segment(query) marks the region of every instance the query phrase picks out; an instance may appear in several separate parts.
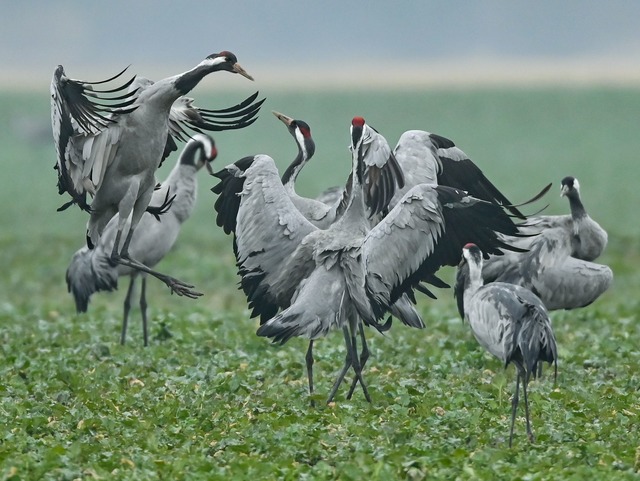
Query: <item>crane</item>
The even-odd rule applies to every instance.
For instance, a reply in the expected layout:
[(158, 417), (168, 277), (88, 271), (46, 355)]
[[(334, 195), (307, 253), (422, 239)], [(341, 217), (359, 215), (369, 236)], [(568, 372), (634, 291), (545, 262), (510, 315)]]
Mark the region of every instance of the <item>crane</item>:
[[(315, 147), (309, 125), (304, 121), (294, 119), (278, 112), (273, 112), (275, 116), (285, 124), (297, 144), (298, 154), (282, 175), (280, 182), (295, 207), (307, 220), (320, 229), (328, 228), (341, 213), (344, 207), (344, 200), (338, 197), (331, 207), (316, 200), (300, 196), (295, 191), (295, 181), (302, 168), (310, 159), (315, 151)], [(284, 304), (271, 304), (266, 309), (264, 303), (254, 302), (253, 293), (257, 292), (251, 276), (241, 276), (241, 287), (248, 296), (250, 306), (253, 310), (252, 317), (261, 315), (261, 323), (270, 318), (280, 309), (288, 307), (290, 299), (286, 299)], [(424, 324), (407, 296), (403, 295), (391, 308), (391, 313), (405, 324), (413, 327), (422, 328)], [(217, 200), (214, 208), (218, 211), (217, 222), (228, 233), (235, 232), (235, 216), (225, 214), (230, 211), (235, 212), (238, 208), (228, 209), (223, 206), (230, 199), (237, 204), (238, 197), (233, 195), (220, 195)], [(216, 174), (222, 181), (211, 190), (219, 194), (225, 190), (224, 184), (235, 178), (233, 172), (240, 167), (244, 172), (254, 160), (252, 156), (227, 167)], [(311, 339), (305, 358), (309, 383), (309, 392), (313, 395), (313, 339)], [(363, 348), (361, 359), (364, 365), (369, 354), (362, 330)], [(370, 152), (386, 152), (382, 155), (390, 155), (390, 148), (384, 149), (373, 148)], [(383, 137), (372, 131), (377, 143), (386, 142)], [(382, 166), (384, 160), (377, 162)]]
[[(55, 70), (51, 85), (52, 124), (57, 154), (58, 185), (60, 193), (68, 192), (73, 201), (89, 212), (90, 216), (87, 226), (87, 244), (90, 248), (98, 242), (106, 225), (114, 215), (118, 215), (116, 237), (109, 262), (124, 265), (150, 274), (164, 282), (175, 293), (194, 298), (202, 294), (193, 290), (191, 285), (151, 269), (129, 255), (131, 239), (151, 199), (156, 183), (154, 175), (164, 155), (175, 149), (174, 130), (170, 129), (172, 107), (176, 101), (188, 93), (208, 74), (224, 70), (254, 80), (238, 63), (235, 55), (227, 51), (210, 55), (190, 70), (123, 93), (134, 82), (135, 78), (118, 87), (100, 91), (93, 87), (118, 78), (124, 71), (105, 81), (92, 83), (67, 78), (62, 65)], [(178, 117), (186, 126), (207, 129), (206, 112), (204, 123), (197, 118), (188, 120)], [(231, 108), (226, 114), (214, 113), (214, 118), (225, 115), (233, 117), (240, 109)], [(121, 245), (120, 240), (129, 217), (131, 221), (127, 236)], [(246, 115), (242, 113), (238, 123), (247, 123)], [(93, 198), (89, 205), (85, 199), (88, 192)], [(187, 109), (177, 109), (185, 113)]]
[[(347, 350), (345, 363), (331, 390), (328, 401), (332, 401), (347, 371), (352, 367), (368, 401), (370, 397), (362, 377), (360, 361), (357, 356), (356, 335), (360, 319), (368, 326), (380, 327), (379, 321), (400, 297), (434, 274), (443, 265), (456, 265), (461, 255), (461, 247), (471, 238), (479, 239), (488, 252), (495, 253), (508, 246), (499, 240), (495, 232), (516, 233), (517, 227), (498, 205), (476, 199), (457, 189), (423, 184), (417, 186), (378, 224), (372, 228), (367, 216), (381, 213), (394, 195), (397, 176), (402, 174), (391, 154), (376, 142), (379, 134), (369, 127), (361, 117), (354, 117), (351, 126), (352, 173), (348, 199), (344, 214), (326, 230), (319, 229), (300, 214), (285, 191), (272, 158), (261, 154), (227, 167), (217, 208), (220, 222), (235, 230), (235, 250), (242, 282), (250, 286), (248, 298), (253, 307), (270, 314), (258, 329), (258, 335), (283, 343), (297, 335), (317, 340), (334, 328), (342, 329)], [(277, 306), (291, 304), (279, 314)]]
[[(211, 164), (218, 152), (211, 136), (196, 133), (185, 146), (176, 164), (167, 178), (155, 192), (150, 205), (156, 205), (170, 194), (173, 196), (170, 205), (158, 220), (150, 211), (143, 214), (135, 234), (132, 238), (130, 248), (132, 255), (147, 266), (153, 267), (173, 248), (183, 223), (189, 218), (195, 206), (197, 191), (196, 174), (203, 166), (212, 174)], [(84, 246), (74, 254), (66, 273), (67, 287), (74, 297), (77, 313), (86, 312), (91, 295), (99, 291), (111, 291), (117, 288), (118, 277), (128, 276), (130, 280), (124, 303), (124, 311), (121, 335), (121, 345), (125, 343), (132, 294), (137, 277), (141, 276), (140, 306), (142, 319), (144, 346), (148, 345), (146, 286), (146, 273), (125, 265), (113, 264), (108, 261), (114, 245), (118, 226), (118, 218), (116, 214), (107, 224), (100, 239), (93, 249)]]
[(603, 251), (607, 243), (607, 233), (599, 224), (588, 215), (580, 197), (580, 184), (576, 178), (568, 176), (561, 180), (561, 196), (568, 197), (571, 213), (567, 215), (530, 217), (519, 230), (524, 236), (503, 239), (511, 244), (527, 250), (523, 253), (512, 252), (500, 257), (492, 257), (486, 261), (482, 271), (485, 282), (501, 281), (519, 285), (531, 290), (538, 295), (549, 310), (578, 308), (589, 305), (609, 288), (613, 280), (613, 271), (607, 266), (593, 262)]
[(531, 291), (520, 286), (501, 282), (497, 282), (483, 285), (482, 274), (483, 257), (480, 248), (471, 242), (463, 246), (463, 259), (457, 273), (455, 292), (461, 317), (468, 322), (477, 341), (488, 351), (504, 363), (505, 369), (511, 362), (516, 367), (516, 387), (512, 401), (512, 407), (509, 446), (512, 446), (516, 412), (519, 401), (520, 382), (522, 382), (525, 406), (526, 429), (530, 442), (534, 441), (530, 423), (527, 389), (531, 376), (536, 377), (538, 363), (545, 361), (555, 366), (555, 374), (557, 378), (557, 345), (547, 310), (541, 300)]

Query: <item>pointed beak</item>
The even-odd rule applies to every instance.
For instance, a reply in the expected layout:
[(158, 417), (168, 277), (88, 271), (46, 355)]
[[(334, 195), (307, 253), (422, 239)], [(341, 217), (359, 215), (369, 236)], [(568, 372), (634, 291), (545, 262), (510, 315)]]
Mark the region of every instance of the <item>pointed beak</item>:
[(213, 176), (215, 175), (211, 164), (217, 156), (218, 154), (217, 150), (215, 146), (214, 145), (210, 156), (205, 161), (205, 167), (209, 174)]
[(276, 111), (272, 111), (273, 114), (281, 121), (285, 124), (285, 125), (290, 126), (294, 119)]
[(243, 76), (252, 81), (254, 80), (253, 77), (244, 70), (239, 63), (235, 63), (233, 66), (233, 71)]
[(562, 185), (561, 188), (560, 198), (561, 197), (566, 196), (568, 192), (568, 189), (566, 185)]

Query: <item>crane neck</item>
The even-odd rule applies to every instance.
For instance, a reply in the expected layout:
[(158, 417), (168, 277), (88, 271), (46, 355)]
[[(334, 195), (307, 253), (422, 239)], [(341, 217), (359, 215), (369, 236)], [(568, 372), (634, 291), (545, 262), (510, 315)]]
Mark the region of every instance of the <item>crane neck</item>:
[(298, 153), (294, 160), (291, 162), (283, 174), (281, 179), (284, 186), (289, 190), (294, 191), (294, 185), (300, 172), (306, 163), (308, 159), (306, 153), (300, 145), (298, 145)]
[(174, 87), (179, 92), (178, 96), (185, 95), (198, 85), (201, 80), (207, 75), (220, 69), (219, 65), (204, 64), (202, 63), (195, 67), (181, 74), (176, 75), (174, 78)]
[(569, 202), (570, 206), (571, 215), (573, 220), (579, 220), (587, 216), (586, 210), (581, 200), (580, 196), (578, 192), (573, 192), (568, 195)]
[(154, 205), (156, 196), (164, 198), (166, 195), (165, 185), (169, 188), (169, 197), (175, 196), (171, 205), (169, 212), (181, 223), (188, 219), (191, 215), (195, 206), (197, 193), (197, 185), (196, 174), (199, 169), (193, 165), (178, 162), (172, 170), (160, 190), (154, 194)]

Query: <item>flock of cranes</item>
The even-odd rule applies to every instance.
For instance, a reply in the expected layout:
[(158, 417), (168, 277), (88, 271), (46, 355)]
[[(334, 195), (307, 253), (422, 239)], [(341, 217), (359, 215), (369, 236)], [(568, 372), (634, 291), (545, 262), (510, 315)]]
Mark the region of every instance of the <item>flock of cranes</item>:
[[(452, 140), (422, 130), (405, 131), (394, 148), (360, 116), (353, 117), (349, 130), (351, 171), (343, 186), (331, 187), (315, 200), (296, 194), (295, 180), (316, 151), (309, 124), (273, 111), (292, 136), (299, 152), (281, 176), (272, 157), (262, 154), (247, 156), (214, 173), (211, 164), (218, 154), (213, 139), (204, 131), (221, 131), (251, 126), (264, 101), (254, 95), (232, 107), (213, 110), (196, 107), (186, 95), (211, 72), (226, 71), (254, 80), (228, 51), (213, 54), (188, 71), (155, 82), (138, 76), (114, 88), (100, 89), (102, 85), (120, 79), (124, 71), (102, 82), (85, 82), (67, 77), (61, 65), (55, 70), (51, 86), (52, 116), (59, 193), (72, 197), (59, 211), (75, 204), (89, 214), (85, 245), (74, 254), (65, 279), (79, 312), (85, 312), (93, 292), (116, 289), (119, 276), (131, 277), (124, 304), (121, 343), (125, 341), (134, 282), (139, 275), (142, 279), (140, 302), (145, 347), (148, 343), (146, 275), (157, 277), (178, 295), (196, 298), (201, 295), (192, 285), (152, 269), (173, 247), (183, 222), (191, 215), (196, 199), (196, 174), (203, 166), (219, 180), (214, 187), (216, 224), (232, 237), (241, 288), (247, 299), (252, 317), (260, 317), (257, 334), (281, 344), (296, 336), (310, 339), (305, 357), (309, 390), (313, 394), (314, 341), (339, 328), (343, 333), (347, 356), (327, 399), (332, 402), (351, 368), (354, 374), (346, 398), (350, 398), (359, 384), (367, 401), (372, 402), (362, 371), (369, 357), (365, 326), (384, 332), (392, 327), (392, 317), (415, 329), (426, 327), (415, 305), (419, 293), (435, 298), (430, 289), (450, 287), (436, 275), (442, 266), (459, 266), (454, 290), (461, 316), (467, 321), (480, 344), (506, 364), (513, 363), (517, 371), (509, 444), (513, 438), (514, 421), (522, 382), (528, 435), (532, 439), (526, 386), (544, 361), (557, 365), (557, 346), (547, 311), (588, 306), (612, 284), (612, 270), (594, 262), (606, 245), (607, 233), (588, 216), (581, 200), (578, 180), (570, 176), (562, 180), (561, 193), (569, 199), (571, 215), (526, 217), (517, 207), (538, 200), (550, 186), (523, 204), (513, 205)], [(154, 176), (161, 162), (176, 149), (179, 141), (187, 141), (174, 169), (162, 184)]]

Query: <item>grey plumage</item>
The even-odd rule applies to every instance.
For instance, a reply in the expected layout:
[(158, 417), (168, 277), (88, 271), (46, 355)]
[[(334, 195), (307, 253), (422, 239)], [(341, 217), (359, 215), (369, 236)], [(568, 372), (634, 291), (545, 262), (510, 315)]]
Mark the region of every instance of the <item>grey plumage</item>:
[(541, 216), (530, 218), (520, 229), (520, 233), (527, 236), (505, 238), (506, 242), (528, 250), (522, 253), (510, 253), (501, 257), (493, 257), (488, 260), (483, 268), (483, 277), (486, 282), (500, 281), (524, 286), (537, 294), (549, 310), (578, 308), (591, 304), (610, 287), (613, 280), (613, 274), (610, 267), (593, 262), (603, 251), (607, 243), (607, 232), (588, 215), (580, 198), (580, 187), (576, 178), (566, 176), (561, 183), (561, 195), (568, 197), (571, 211), (571, 215)]
[[(114, 89), (97, 91), (91, 83), (68, 78), (61, 65), (55, 70), (51, 85), (52, 126), (58, 156), (56, 166), (58, 173), (60, 193), (69, 192), (73, 201), (89, 212), (90, 216), (87, 226), (87, 242), (89, 247), (97, 244), (107, 224), (114, 215), (118, 215), (118, 225), (111, 260), (155, 276), (167, 284), (176, 294), (194, 297), (201, 295), (188, 284), (153, 270), (128, 255), (131, 238), (151, 200), (156, 183), (155, 173), (163, 157), (174, 148), (175, 143), (171, 134), (177, 134), (170, 127), (172, 109), (175, 102), (195, 87), (206, 75), (223, 69), (252, 79), (237, 62), (236, 56), (229, 52), (222, 52), (208, 57), (191, 70), (161, 80), (155, 83), (141, 82), (138, 88), (121, 93), (133, 83), (134, 79)], [(207, 122), (201, 122), (196, 118), (190, 118), (185, 125), (192, 129), (207, 128)], [(129, 218), (131, 223), (123, 245), (119, 242)], [(91, 204), (87, 204), (87, 192), (92, 198)]]
[(527, 386), (532, 375), (536, 376), (538, 364), (544, 361), (555, 364), (557, 373), (557, 347), (555, 338), (547, 311), (542, 301), (529, 290), (516, 285), (499, 282), (483, 285), (482, 274), (482, 253), (475, 244), (466, 244), (463, 249), (463, 265), (458, 269), (455, 293), (461, 315), (469, 324), (475, 337), (484, 348), (504, 363), (505, 369), (511, 362), (515, 365), (517, 373), (516, 388), (513, 399), (509, 445), (512, 445), (515, 418), (519, 397), (519, 387), (522, 380), (525, 403), (526, 422), (529, 439), (533, 442), (533, 435), (530, 425)]
[[(151, 205), (159, 205), (169, 196), (173, 196), (168, 208), (158, 220), (149, 212), (145, 212), (129, 245), (132, 256), (149, 267), (154, 267), (174, 246), (182, 225), (190, 216), (195, 205), (197, 190), (196, 173), (204, 166), (211, 172), (210, 164), (218, 154), (212, 138), (202, 134), (195, 134), (185, 147), (176, 164), (167, 178), (154, 193)], [(117, 233), (118, 219), (115, 215), (105, 228), (101, 237), (93, 249), (84, 246), (75, 253), (66, 273), (67, 286), (74, 298), (78, 312), (86, 312), (91, 295), (96, 292), (116, 290), (119, 277), (130, 276), (130, 284), (125, 300), (124, 314), (121, 343), (125, 341), (131, 294), (135, 280), (138, 275), (142, 276), (141, 305), (143, 323), (144, 345), (148, 344), (146, 320), (145, 273), (127, 266), (110, 262), (110, 253), (113, 249)]]

